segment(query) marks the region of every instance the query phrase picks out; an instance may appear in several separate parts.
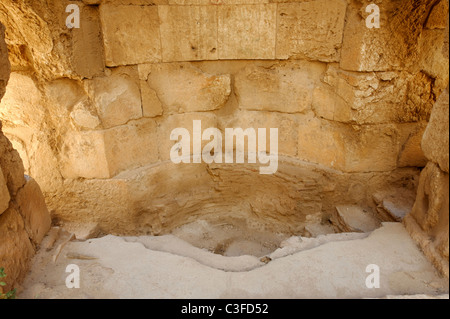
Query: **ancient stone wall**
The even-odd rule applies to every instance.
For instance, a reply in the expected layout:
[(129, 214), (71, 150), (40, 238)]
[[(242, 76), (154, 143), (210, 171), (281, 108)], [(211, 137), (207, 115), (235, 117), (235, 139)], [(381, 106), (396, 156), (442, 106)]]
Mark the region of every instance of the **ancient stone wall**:
[[(0, 120), (0, 267), (5, 268), (6, 278), (1, 280), (7, 283), (7, 287), (0, 287), (0, 294), (4, 288), (7, 292), (14, 284), (22, 279), (28, 270), (28, 264), (39, 244), (50, 227), (51, 222), (50, 215), (47, 209), (43, 195), (36, 181), (28, 177), (24, 177), (24, 168), (18, 152), (14, 150), (11, 143), (3, 134)], [(9, 78), (10, 68), (7, 49), (4, 40), (4, 27), (0, 23), (0, 101), (3, 96)]]
[(405, 218), (404, 222), (410, 234), (418, 243), (426, 255), (440, 271), (447, 277), (449, 276), (449, 94), (447, 88), (439, 98), (433, 109), (430, 122), (427, 127), (422, 140), (422, 147), (429, 161), (425, 168), (421, 173), (420, 178), (416, 201), (410, 214)]
[[(25, 1), (1, 0), (0, 19), (7, 27), (6, 36), (13, 71), (6, 95), (0, 105), (0, 114), (5, 132), (21, 155), (27, 172), (37, 180), (43, 191), (54, 218), (67, 225), (83, 222), (108, 233), (162, 233), (201, 215), (244, 217), (276, 230), (300, 231), (308, 219), (322, 219), (340, 203), (374, 207), (372, 196), (376, 191), (399, 187), (416, 189), (419, 170), (428, 163), (420, 143), (436, 99), (448, 84), (448, 59), (441, 50), (445, 41), (448, 1), (374, 1), (381, 7), (380, 29), (366, 27), (366, 6), (373, 2), (363, 0), (141, 0)], [(279, 172), (270, 176), (262, 176), (254, 164), (173, 164), (168, 157), (174, 142), (169, 139), (172, 128), (183, 127), (192, 132), (192, 120), (202, 120), (202, 128), (279, 128)], [(81, 28), (69, 29), (66, 25), (66, 6), (72, 2), (80, 6)]]

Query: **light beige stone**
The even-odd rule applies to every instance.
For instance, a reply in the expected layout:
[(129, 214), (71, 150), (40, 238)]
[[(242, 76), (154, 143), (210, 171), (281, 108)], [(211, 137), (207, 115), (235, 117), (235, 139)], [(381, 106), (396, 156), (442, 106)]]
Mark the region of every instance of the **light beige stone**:
[(299, 121), (295, 115), (276, 112), (265, 112), (245, 110), (240, 110), (235, 116), (233, 120), (223, 125), (232, 128), (236, 127), (241, 128), (244, 130), (248, 128), (254, 128), (256, 132), (258, 128), (262, 128), (266, 129), (266, 150), (270, 152), (270, 128), (274, 128), (278, 129), (278, 154), (286, 156), (297, 156), (298, 131)]
[[(126, 185), (123, 180), (113, 179), (89, 179), (85, 180), (79, 179), (74, 180), (66, 179), (60, 191), (60, 197), (47, 197), (48, 206), (54, 210), (51, 216), (57, 220), (61, 220), (72, 229), (80, 231), (79, 228), (86, 228), (93, 224), (98, 223), (102, 232), (111, 233), (118, 233), (124, 230), (132, 232), (134, 227), (128, 218), (123, 218), (126, 216), (132, 217), (134, 210), (130, 204), (128, 191)], [(87, 227), (83, 226), (84, 223)]]
[(36, 135), (27, 148), (27, 153), (30, 165), (28, 172), (38, 183), (44, 193), (53, 193), (62, 187), (62, 176), (59, 167), (59, 163), (57, 155), (58, 153), (53, 149), (50, 141), (42, 135)]
[(158, 146), (160, 143), (157, 138), (156, 122), (151, 119), (142, 119), (137, 121), (132, 121), (126, 125), (120, 126), (105, 130), (99, 131), (71, 132), (65, 137), (60, 158), (62, 165), (61, 171), (64, 177), (68, 179), (85, 178), (98, 178), (103, 179), (110, 178), (125, 170), (147, 165), (158, 161)]
[(435, 94), (439, 95), (444, 88), (448, 85), (449, 79), (449, 72), (445, 71), (449, 69), (449, 59), (443, 50), (448, 32), (445, 30), (432, 30), (424, 29), (419, 41), (420, 59), (418, 66), (425, 72), (435, 78)]
[(162, 58), (164, 62), (181, 61), (212, 60), (217, 60), (218, 56), (217, 41), (217, 28), (218, 24), (217, 17), (217, 7), (213, 6), (159, 6), (158, 9), (161, 25), (160, 27), (162, 40)]
[(345, 138), (346, 132), (344, 127), (340, 128), (325, 121), (321, 121), (315, 118), (304, 118), (299, 121), (298, 127), (298, 158), (310, 162), (322, 164), (328, 167), (344, 170), (346, 169)]
[(238, 98), (239, 107), (243, 109), (269, 111), (291, 113), (300, 113), (305, 112), (311, 109), (312, 97), (313, 88), (320, 82), (320, 78), (325, 69), (321, 64), (305, 63), (295, 63), (286, 65), (275, 65), (268, 69), (263, 67), (249, 66), (240, 72), (235, 77), (235, 92)]
[(219, 109), (225, 105), (231, 93), (231, 79), (229, 75), (220, 75), (206, 74), (186, 63), (176, 64), (155, 64), (152, 68), (148, 77), (148, 84), (156, 93), (163, 106), (164, 114), (168, 114), (203, 111), (210, 111)]
[(276, 30), (276, 11), (277, 9), (275, 4), (263, 4), (261, 5), (245, 5), (223, 6), (218, 6), (218, 41), (219, 59), (223, 60), (232, 59), (275, 59)]
[(46, 234), (49, 230), (51, 225), (51, 218), (45, 202), (44, 197), (39, 186), (35, 180), (31, 178), (28, 178), (26, 184), (18, 192), (15, 200), (18, 205), (18, 209), (24, 221), (25, 227), (30, 237), (30, 239), (35, 245), (39, 245)]
[(45, 96), (48, 101), (47, 105), (50, 110), (50, 113), (55, 114), (60, 116), (60, 119), (63, 116), (68, 118), (68, 116), (75, 106), (80, 103), (85, 104), (88, 96), (83, 87), (83, 83), (78, 81), (67, 79), (60, 79), (55, 81), (47, 82), (43, 89)]
[(380, 227), (381, 227), (381, 223), (372, 215), (370, 211), (357, 206), (349, 205), (340, 205), (336, 206), (336, 210), (333, 216), (333, 221), (340, 230), (344, 232), (371, 232)]
[(154, 117), (162, 115), (163, 111), (162, 104), (157, 95), (155, 91), (151, 88), (149, 86), (147, 82), (141, 80), (140, 83), (141, 90), (142, 108), (144, 117)]
[(399, 154), (398, 163), (398, 167), (425, 167), (428, 161), (422, 149), (421, 144), (422, 138), (426, 127), (426, 123), (414, 123), (410, 124), (403, 124), (398, 127), (399, 134), (398, 138), (400, 150)]
[[(218, 121), (215, 114), (206, 112), (190, 112), (192, 113), (170, 115), (170, 116), (159, 119), (158, 124), (157, 144), (160, 156), (160, 160), (163, 161), (170, 160), (170, 154), (172, 147), (179, 141), (175, 141), (170, 140), (172, 130), (179, 128), (183, 128), (187, 129), (190, 135), (190, 155), (198, 154), (193, 150), (193, 120), (201, 120), (202, 131), (210, 127), (217, 128), (218, 126)], [(206, 145), (210, 141), (201, 141), (201, 150)]]
[(347, 13), (342, 48), (340, 65), (344, 70), (359, 71), (384, 71), (404, 69), (409, 67), (414, 68), (417, 64), (419, 56), (418, 41), (430, 11), (436, 2), (431, 0), (426, 0), (419, 2), (412, 0), (399, 1), (387, 0), (380, 7), (380, 28), (366, 28), (366, 20), (370, 13), (366, 13), (365, 8), (373, 1), (365, 0), (349, 3), (350, 8)]
[(161, 61), (161, 44), (159, 27), (158, 6), (124, 6), (100, 5), (100, 13), (103, 30), (103, 37), (104, 41), (106, 65), (110, 66), (127, 65), (150, 62), (157, 62)]
[(448, 195), (449, 189), (449, 175), (441, 170), (437, 164), (429, 162), (421, 174), (415, 203), (411, 212), (404, 220), (405, 225), (413, 239), (416, 241), (428, 258), (440, 272), (448, 278), (449, 274), (449, 230), (448, 226), (449, 216), (449, 199)]
[(313, 94), (313, 108), (317, 116), (338, 122), (364, 124), (387, 123), (404, 123), (428, 120), (434, 102), (433, 93), (433, 79), (424, 73), (411, 74), (407, 72), (383, 72), (379, 73), (371, 72), (366, 73), (345, 71), (338, 68), (334, 65), (330, 65), (323, 79), (324, 85), (320, 85), (315, 88)]
[(397, 132), (394, 126), (390, 125), (373, 125), (349, 127), (341, 124), (320, 120), (316, 118), (305, 118), (299, 121), (298, 130), (298, 158), (307, 161), (324, 165), (333, 168), (348, 172), (362, 172), (389, 171), (393, 169), (397, 166), (398, 149), (395, 143)]
[(115, 126), (122, 125), (133, 119), (137, 119), (142, 117), (142, 109), (140, 91), (137, 69), (135, 68), (122, 67), (114, 70), (110, 76), (97, 78), (85, 82), (88, 93), (94, 102), (99, 117), (104, 128), (110, 128)]
[(126, 125), (104, 131), (104, 149), (110, 176), (114, 176), (122, 171), (148, 165), (158, 161), (158, 146), (162, 142), (157, 139), (157, 127), (156, 122), (152, 119), (141, 119), (137, 121), (133, 121)]
[(431, 116), (429, 124), (427, 127), (423, 136), (422, 144), (422, 148), (427, 158), (439, 165), (440, 169), (448, 173), (449, 171), (449, 98), (448, 87), (441, 95), (434, 106)]
[(100, 131), (88, 131), (86, 132), (71, 132), (64, 136), (63, 139), (61, 151), (59, 155), (59, 162), (61, 166), (61, 173), (65, 179), (75, 179), (80, 177), (85, 178), (110, 178), (110, 173), (107, 160), (104, 139), (104, 132)]
[(278, 4), (278, 17), (276, 57), (280, 59), (294, 58), (297, 59), (309, 59), (327, 62), (332, 62), (339, 61), (339, 54), (342, 40), (346, 10), (346, 1), (336, 0), (337, 1), (316, 0), (316, 1), (293, 3), (284, 3)]
[(1, 101), (0, 106), (0, 116), (4, 122), (8, 122), (12, 126), (20, 127), (25, 129), (30, 128), (36, 129), (40, 128), (45, 116), (44, 113), (44, 109), (41, 104), (41, 94), (36, 85), (31, 77), (17, 73), (12, 73), (9, 80), (8, 89)]
[(397, 165), (398, 149), (395, 143), (397, 132), (395, 126), (388, 124), (384, 125), (371, 125), (359, 127), (355, 127), (351, 129), (346, 139), (346, 148), (345, 152), (346, 162), (346, 171), (351, 172), (359, 171), (364, 172), (389, 171), (395, 169)]
[(76, 126), (82, 129), (91, 130), (95, 129), (99, 127), (101, 123), (95, 111), (88, 101), (85, 100), (75, 105), (70, 115)]

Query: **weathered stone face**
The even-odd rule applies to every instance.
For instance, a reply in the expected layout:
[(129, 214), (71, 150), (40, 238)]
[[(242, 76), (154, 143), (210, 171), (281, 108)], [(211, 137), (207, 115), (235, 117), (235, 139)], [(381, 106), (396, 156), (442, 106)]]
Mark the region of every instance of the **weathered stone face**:
[[(65, 7), (72, 1), (3, 0), (0, 4), (0, 20), (7, 25), (6, 46), (0, 40), (0, 54), (9, 51), (13, 71), (7, 93), (0, 104), (3, 131), (13, 142), (26, 164), (26, 170), (41, 187), (55, 218), (78, 229), (86, 222), (101, 231), (120, 234), (141, 233), (163, 233), (199, 216), (217, 216), (226, 209), (227, 216), (244, 217), (260, 227), (297, 232), (305, 226), (306, 219), (330, 215), (336, 205), (361, 205), (374, 208), (372, 194), (393, 184), (404, 187), (417, 177), (418, 171), (431, 161), (448, 174), (448, 140), (443, 137), (449, 122), (442, 121), (448, 108), (443, 96), (431, 114), (437, 98), (448, 85), (448, 1), (379, 1), (381, 12), (381, 29), (368, 29), (365, 25), (367, 0), (310, 0), (85, 0), (75, 2), (80, 6), (81, 28), (67, 30)], [(203, 129), (216, 128), (223, 133), (226, 128), (278, 128), (279, 171), (272, 176), (261, 177), (255, 165), (196, 164), (176, 165), (170, 162), (170, 151), (177, 142), (169, 139), (173, 128), (185, 128), (192, 137), (194, 120), (201, 120)], [(0, 210), (12, 212), (9, 205), (20, 188), (27, 187), (17, 153), (5, 139), (0, 139), (0, 164), (8, 169), (0, 178)], [(28, 227), (30, 217), (23, 213), (24, 227), (33, 234), (32, 245), (41, 236), (43, 227)], [(9, 76), (9, 63), (0, 63), (0, 96)], [(209, 141), (201, 140), (202, 149)]]
[[(8, 292), (16, 283), (21, 281), (28, 270), (29, 262), (35, 251), (35, 247), (39, 244), (50, 227), (51, 221), (50, 215), (47, 209), (43, 195), (37, 183), (32, 180), (26, 181), (24, 177), (24, 168), (18, 153), (13, 148), (9, 140), (3, 135), (2, 124), (0, 120), (0, 267), (4, 268), (7, 274), (6, 282), (6, 287), (0, 287), (0, 294), (5, 288)], [(0, 101), (4, 94), (6, 85), (9, 79), (10, 66), (4, 40), (4, 27), (0, 22)], [(26, 111), (28, 99), (22, 94), (20, 98), (10, 100), (8, 104), (19, 116), (13, 119), (7, 118), (6, 120), (18, 121), (22, 125), (25, 119), (19, 105), (22, 101)], [(32, 97), (36, 95), (34, 86), (25, 80), (21, 82), (26, 90), (31, 90)]]
[(339, 0), (335, 1), (317, 0), (317, 1), (285, 3), (278, 4), (278, 23), (277, 50), (276, 54), (279, 59), (295, 58), (306, 59), (328, 62), (339, 62), (339, 52), (342, 42), (346, 9), (347, 6), (346, 1)]
[(159, 64), (151, 67), (149, 73), (146, 77), (149, 88), (153, 90), (158, 98), (161, 102), (163, 110), (163, 114), (169, 114), (212, 111), (217, 110), (224, 106), (228, 99), (231, 92), (231, 79), (229, 75), (216, 75), (206, 74), (188, 64)]
[(422, 148), (428, 159), (433, 162), (438, 164), (441, 170), (449, 174), (449, 154), (448, 150), (449, 146), (449, 94), (447, 88), (440, 96), (433, 109), (431, 118), (423, 137), (422, 144)]

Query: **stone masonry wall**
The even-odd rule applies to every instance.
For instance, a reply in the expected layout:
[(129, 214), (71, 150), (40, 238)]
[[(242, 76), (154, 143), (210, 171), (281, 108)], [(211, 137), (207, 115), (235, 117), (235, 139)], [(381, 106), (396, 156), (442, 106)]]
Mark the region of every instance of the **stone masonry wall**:
[[(162, 233), (200, 215), (225, 214), (249, 217), (278, 230), (299, 231), (308, 218), (322, 218), (340, 203), (373, 207), (372, 194), (395, 186), (415, 189), (419, 172), (428, 162), (420, 143), (436, 99), (448, 85), (448, 57), (442, 53), (446, 32), (447, 0), (403, 1), (379, 0), (382, 27), (373, 30), (366, 27), (366, 6), (373, 2), (364, 0), (141, 0), (28, 1), (1, 0), (0, 19), (7, 27), (6, 36), (13, 71), (6, 94), (0, 105), (4, 131), (22, 157), (26, 172), (38, 180), (55, 219), (67, 224), (88, 223), (108, 233)], [(169, 152), (174, 143), (168, 139), (173, 128), (182, 127), (192, 130), (192, 120), (202, 120), (202, 127), (279, 128), (280, 169), (274, 176), (259, 176), (256, 165), (183, 164), (170, 163)], [(81, 29), (67, 29), (65, 8), (70, 2), (80, 6)]]

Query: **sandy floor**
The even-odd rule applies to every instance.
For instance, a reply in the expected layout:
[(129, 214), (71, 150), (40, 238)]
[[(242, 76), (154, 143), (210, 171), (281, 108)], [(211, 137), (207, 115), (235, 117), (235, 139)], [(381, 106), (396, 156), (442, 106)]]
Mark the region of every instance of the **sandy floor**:
[[(18, 298), (377, 298), (412, 295), (448, 297), (448, 280), (441, 278), (412, 241), (400, 223), (384, 223), (382, 227), (370, 233), (349, 233), (321, 235), (316, 238), (293, 237), (286, 239), (276, 237), (269, 245), (255, 245), (251, 251), (252, 255), (242, 255), (246, 237), (235, 247), (228, 245), (221, 256), (212, 252), (214, 244), (211, 249), (195, 247), (195, 228), (203, 225), (190, 225), (191, 237), (187, 236), (190, 231), (179, 232), (177, 237), (173, 235), (160, 236), (126, 237), (107, 236), (85, 241), (69, 241), (62, 249), (54, 263), (59, 247), (68, 237), (67, 233), (62, 234), (51, 248), (45, 249), (53, 239), (49, 235), (44, 241), (41, 249), (34, 259), (34, 265), (18, 294)], [(81, 288), (77, 289), (66, 288), (66, 267), (70, 264), (76, 264), (80, 269)], [(380, 267), (380, 288), (366, 288), (366, 266), (374, 263)], [(278, 241), (278, 248), (270, 246)]]

